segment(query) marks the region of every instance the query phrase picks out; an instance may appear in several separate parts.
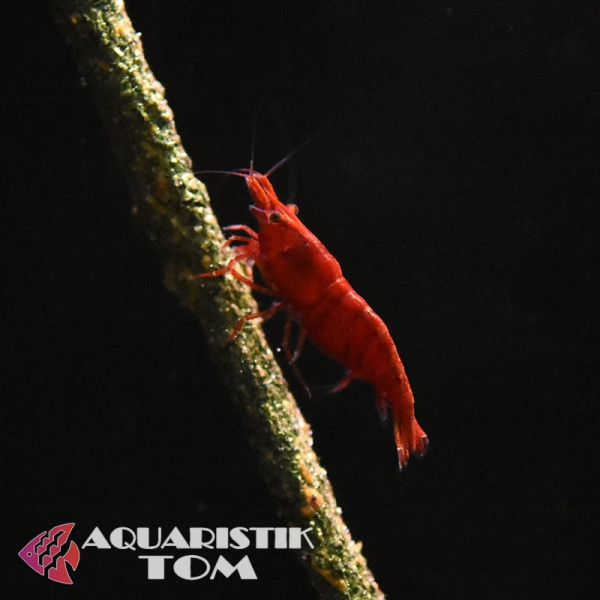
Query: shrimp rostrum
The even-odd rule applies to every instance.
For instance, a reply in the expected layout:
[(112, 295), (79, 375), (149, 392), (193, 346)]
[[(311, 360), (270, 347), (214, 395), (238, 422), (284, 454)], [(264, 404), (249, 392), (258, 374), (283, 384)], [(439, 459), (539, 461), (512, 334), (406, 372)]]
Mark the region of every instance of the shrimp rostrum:
[[(289, 311), (283, 345), (288, 359), (292, 364), (294, 358), (288, 348), (290, 321), (297, 317), (301, 327), (299, 348), (306, 336), (322, 351), (345, 367), (348, 374), (334, 390), (339, 391), (354, 379), (363, 379), (375, 386), (377, 406), (383, 418), (391, 411), (400, 469), (405, 466), (411, 453), (423, 455), (429, 440), (416, 420), (414, 410), (414, 397), (401, 360), (386, 325), (346, 280), (337, 261), (311, 231), (298, 219), (296, 206), (283, 204), (278, 198), (267, 176), (252, 170), (231, 173), (244, 177), (254, 204), (249, 208), (259, 223), (258, 234), (246, 225), (236, 225), (226, 228), (243, 232), (248, 235), (233, 235), (225, 244), (237, 243), (236, 256), (223, 268), (199, 277), (219, 276), (228, 273), (257, 290), (279, 298), (271, 308), (259, 313), (246, 315), (238, 322), (230, 337), (234, 337), (248, 319), (267, 317), (282, 309)], [(236, 263), (253, 259), (266, 285), (261, 286), (237, 270)]]

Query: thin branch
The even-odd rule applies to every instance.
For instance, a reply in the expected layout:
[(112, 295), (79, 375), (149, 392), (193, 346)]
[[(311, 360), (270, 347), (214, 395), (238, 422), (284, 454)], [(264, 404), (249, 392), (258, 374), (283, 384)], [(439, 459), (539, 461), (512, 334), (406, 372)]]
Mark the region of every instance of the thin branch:
[(330, 484), (312, 449), (311, 433), (284, 381), (280, 370), (258, 324), (248, 324), (233, 342), (225, 344), (227, 334), (240, 316), (258, 310), (247, 288), (229, 277), (193, 281), (189, 276), (224, 264), (230, 254), (222, 249), (223, 235), (211, 210), (204, 185), (193, 176), (190, 160), (182, 146), (161, 84), (156, 81), (145, 60), (140, 36), (134, 31), (122, 1), (55, 0), (57, 21), (69, 43), (73, 46), (80, 71), (91, 92), (133, 196), (137, 215), (166, 258), (166, 284), (198, 317), (210, 344), (212, 356), (243, 415), (253, 443), (257, 449), (270, 487), (278, 498), (288, 525), (311, 529), (314, 549), (304, 548), (303, 558), (316, 588), (322, 598), (384, 598), (359, 550), (361, 545), (354, 542), (341, 518)]

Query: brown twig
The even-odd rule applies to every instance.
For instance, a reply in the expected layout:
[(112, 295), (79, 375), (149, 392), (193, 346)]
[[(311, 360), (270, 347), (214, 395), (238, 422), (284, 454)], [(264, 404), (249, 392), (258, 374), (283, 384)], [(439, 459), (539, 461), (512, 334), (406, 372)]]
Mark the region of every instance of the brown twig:
[(80, 71), (91, 91), (134, 199), (136, 212), (152, 238), (166, 258), (166, 283), (198, 317), (208, 339), (214, 360), (244, 416), (253, 444), (257, 448), (270, 487), (280, 502), (288, 526), (312, 527), (313, 550), (305, 546), (303, 554), (314, 584), (322, 598), (383, 598), (357, 543), (353, 541), (342, 519), (329, 482), (312, 449), (311, 433), (286, 385), (279, 368), (258, 324), (248, 325), (232, 343), (224, 344), (227, 334), (241, 315), (256, 311), (256, 305), (247, 288), (228, 277), (197, 281), (189, 276), (222, 265), (228, 256), (221, 249), (223, 235), (211, 210), (204, 185), (193, 176), (190, 160), (181, 144), (162, 86), (154, 77), (144, 57), (140, 36), (134, 31), (122, 1), (55, 0), (57, 20), (68, 42), (73, 46)]

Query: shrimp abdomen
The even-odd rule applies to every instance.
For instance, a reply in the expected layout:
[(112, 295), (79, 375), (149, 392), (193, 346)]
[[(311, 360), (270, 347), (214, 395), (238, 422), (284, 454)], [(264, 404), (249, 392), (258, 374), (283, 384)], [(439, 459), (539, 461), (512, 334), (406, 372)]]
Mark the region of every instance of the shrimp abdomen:
[(298, 311), (302, 326), (313, 343), (329, 356), (340, 363), (357, 377), (368, 381), (376, 386), (389, 368), (390, 363), (397, 354), (390, 335), (384, 323), (360, 295), (355, 292), (346, 279), (342, 277), (330, 285), (321, 293), (317, 302)]
[(349, 372), (349, 379), (360, 378), (372, 384), (376, 389), (379, 407), (383, 411), (386, 405), (390, 406), (394, 422), (394, 430), (400, 468), (405, 466), (411, 451), (423, 455), (427, 445), (427, 437), (414, 417), (414, 397), (398, 352), (385, 324), (361, 296), (357, 294), (345, 279), (341, 278), (325, 290), (317, 304), (299, 312), (302, 326), (313, 343), (332, 358), (341, 363)]

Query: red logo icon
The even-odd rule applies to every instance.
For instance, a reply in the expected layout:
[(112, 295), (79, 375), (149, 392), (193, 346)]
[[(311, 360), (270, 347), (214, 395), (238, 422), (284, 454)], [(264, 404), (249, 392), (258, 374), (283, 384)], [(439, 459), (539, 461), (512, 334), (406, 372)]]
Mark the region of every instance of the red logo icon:
[(60, 555), (61, 550), (66, 544), (72, 529), (76, 525), (73, 523), (56, 526), (47, 532), (43, 532), (35, 537), (19, 552), (19, 556), (34, 570), (43, 576), (45, 575), (51, 580), (65, 584), (73, 584), (65, 564), (69, 564), (74, 571), (78, 566), (80, 558), (80, 550), (72, 540), (65, 554)]

